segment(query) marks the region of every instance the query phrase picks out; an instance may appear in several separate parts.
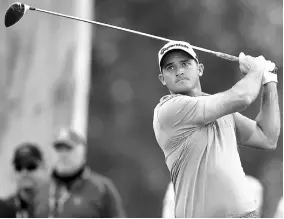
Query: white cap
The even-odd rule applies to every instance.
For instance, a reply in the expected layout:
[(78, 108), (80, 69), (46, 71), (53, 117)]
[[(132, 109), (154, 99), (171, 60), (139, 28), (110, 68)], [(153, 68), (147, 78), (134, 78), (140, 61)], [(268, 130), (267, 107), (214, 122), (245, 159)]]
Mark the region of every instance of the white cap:
[(197, 62), (197, 63), (199, 62), (196, 54), (192, 47), (189, 43), (182, 41), (170, 41), (170, 42), (164, 45), (160, 50), (158, 54), (158, 59), (159, 63), (160, 71), (162, 70), (161, 67), (161, 63), (162, 59), (169, 51), (174, 50), (180, 50), (184, 51), (194, 58)]

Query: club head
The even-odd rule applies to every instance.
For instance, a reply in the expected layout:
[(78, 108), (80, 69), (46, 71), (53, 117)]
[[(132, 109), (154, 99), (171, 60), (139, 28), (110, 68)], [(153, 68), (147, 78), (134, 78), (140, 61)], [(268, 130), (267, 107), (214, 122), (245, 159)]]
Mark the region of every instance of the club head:
[(8, 27), (12, 26), (13, 25), (19, 21), (30, 7), (31, 6), (26, 5), (22, 3), (16, 2), (9, 6), (9, 7), (6, 12), (5, 17), (5, 26)]

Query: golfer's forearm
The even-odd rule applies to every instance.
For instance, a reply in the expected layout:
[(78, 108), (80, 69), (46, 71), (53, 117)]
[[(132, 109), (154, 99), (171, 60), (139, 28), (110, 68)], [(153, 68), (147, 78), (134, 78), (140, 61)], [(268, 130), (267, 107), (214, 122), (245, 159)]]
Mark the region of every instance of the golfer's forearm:
[(245, 77), (234, 85), (231, 89), (234, 93), (238, 94), (246, 103), (248, 105), (250, 105), (257, 97), (259, 93), (261, 87), (262, 79), (262, 74), (254, 73), (249, 72)]
[(266, 137), (270, 145), (271, 146), (275, 147), (277, 143), (280, 131), (280, 112), (278, 98), (277, 87), (277, 83), (273, 82), (271, 82), (264, 85), (262, 93), (261, 106), (260, 111), (257, 117), (256, 116), (256, 121), (258, 125), (261, 129)]
[(206, 124), (217, 119), (229, 114), (235, 113), (236, 112), (240, 112), (247, 108), (256, 98), (258, 95), (261, 85), (262, 78), (262, 74), (258, 73), (248, 73), (244, 78), (237, 83), (230, 89), (224, 92), (218, 93), (205, 98), (204, 117), (204, 123)]

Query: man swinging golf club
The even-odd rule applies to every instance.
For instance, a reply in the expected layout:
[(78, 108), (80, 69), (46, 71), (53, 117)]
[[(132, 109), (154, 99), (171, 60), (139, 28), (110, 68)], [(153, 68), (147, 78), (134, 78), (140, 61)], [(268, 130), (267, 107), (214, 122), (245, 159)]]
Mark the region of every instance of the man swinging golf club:
[[(280, 116), (277, 89), (277, 75), (270, 72), (274, 69), (275, 64), (266, 60), (263, 56), (253, 57), (240, 53), (239, 58), (239, 64), (240, 70), (244, 77), (229, 90), (212, 95), (203, 93), (200, 82), (200, 78), (204, 71), (204, 66), (199, 61), (190, 44), (180, 41), (173, 41), (166, 44), (159, 52), (158, 56), (160, 71), (159, 78), (163, 85), (169, 89), (170, 94), (163, 97), (154, 110), (153, 127), (157, 141), (164, 153), (166, 164), (169, 170), (175, 193), (175, 217), (257, 217), (256, 206), (242, 167), (237, 148), (240, 145), (262, 149), (275, 149), (280, 131)], [(239, 113), (250, 105), (257, 97), (262, 87), (262, 101), (259, 114), (254, 121), (244, 116)]]

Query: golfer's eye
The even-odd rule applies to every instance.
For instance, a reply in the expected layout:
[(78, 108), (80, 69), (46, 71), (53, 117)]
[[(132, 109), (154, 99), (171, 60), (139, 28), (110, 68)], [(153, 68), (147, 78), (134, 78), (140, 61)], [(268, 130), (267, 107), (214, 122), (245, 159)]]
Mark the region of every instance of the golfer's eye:
[(174, 70), (174, 66), (167, 66), (166, 69), (168, 71), (173, 71)]
[(184, 62), (182, 63), (182, 67), (190, 66), (191, 64), (191, 62), (189, 61)]

